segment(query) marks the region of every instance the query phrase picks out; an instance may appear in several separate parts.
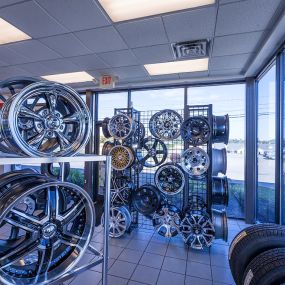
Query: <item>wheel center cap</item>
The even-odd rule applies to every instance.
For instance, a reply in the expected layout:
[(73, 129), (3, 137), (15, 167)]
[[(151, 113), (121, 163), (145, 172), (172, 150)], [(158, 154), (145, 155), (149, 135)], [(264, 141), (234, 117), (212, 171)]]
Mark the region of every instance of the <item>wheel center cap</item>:
[(51, 238), (55, 235), (57, 231), (57, 227), (56, 225), (52, 223), (49, 223), (45, 225), (42, 230), (43, 237), (46, 239), (50, 239)]
[(47, 116), (46, 123), (47, 127), (50, 129), (55, 129), (59, 127), (60, 125), (60, 121), (58, 117), (54, 116), (49, 116), (48, 118)]

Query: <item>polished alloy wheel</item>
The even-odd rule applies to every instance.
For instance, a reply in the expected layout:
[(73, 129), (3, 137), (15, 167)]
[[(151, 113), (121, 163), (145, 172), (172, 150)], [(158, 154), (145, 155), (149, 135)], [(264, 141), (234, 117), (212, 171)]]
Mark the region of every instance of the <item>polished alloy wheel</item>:
[(132, 135), (134, 133), (135, 129), (135, 122), (128, 116), (124, 114), (117, 114), (111, 118), (108, 124), (108, 130), (111, 136), (118, 140), (122, 140), (126, 139)]
[[(15, 284), (19, 285), (34, 284), (49, 284), (56, 280), (72, 269), (78, 262), (85, 252), (93, 235), (95, 219), (95, 214), (92, 201), (88, 194), (81, 188), (73, 184), (51, 180), (43, 175), (34, 175), (34, 177), (26, 178), (22, 177), (21, 183), (12, 183), (9, 189), (9, 193), (3, 196), (1, 200), (0, 211), (0, 222), (1, 230), (6, 232), (7, 236), (1, 236), (0, 245), (0, 281), (4, 284)], [(36, 208), (33, 207), (33, 200), (36, 199)]]

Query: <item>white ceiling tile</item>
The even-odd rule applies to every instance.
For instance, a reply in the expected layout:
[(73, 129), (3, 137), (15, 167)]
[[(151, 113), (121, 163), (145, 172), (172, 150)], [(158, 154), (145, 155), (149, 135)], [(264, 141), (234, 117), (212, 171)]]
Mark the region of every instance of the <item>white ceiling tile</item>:
[(47, 74), (48, 70), (45, 65), (45, 62), (34, 62), (32, 63), (28, 63), (20, 65), (18, 66), (22, 69), (28, 72), (34, 76), (40, 76), (44, 74)]
[(214, 40), (213, 52), (213, 56), (217, 56), (230, 55), (239, 54), (250, 53), (254, 52), (258, 44), (262, 37), (264, 32), (251, 32), (253, 33), (248, 33), (233, 35), (226, 36), (220, 37), (216, 37)]
[(0, 9), (0, 16), (26, 33), (33, 38), (50, 36), (67, 32), (68, 30), (58, 23), (33, 1), (28, 1), (30, 2), (25, 2), (15, 5)]
[(243, 74), (242, 69), (225, 69), (223, 70), (214, 70), (210, 71), (210, 76), (222, 76), (237, 75), (241, 75)]
[(116, 30), (112, 27), (103, 27), (105, 28), (100, 28), (89, 30), (78, 32), (74, 34), (90, 49), (95, 52), (105, 52), (118, 50), (122, 50), (127, 48), (127, 46), (121, 37)]
[(69, 60), (67, 59), (55, 59), (57, 60), (52, 60), (44, 62), (43, 65), (44, 65), (46, 70), (45, 72), (40, 74), (41, 75), (48, 75), (52, 74), (65, 73), (74, 72), (83, 71), (82, 68), (81, 68)]
[(221, 5), (235, 2), (244, 1), (248, 1), (246, 0), (219, 0), (219, 4)]
[(154, 63), (165, 62), (174, 60), (173, 51), (172, 53), (170, 45), (156, 45), (158, 46), (144, 47), (132, 49), (133, 52), (138, 59), (140, 63), (145, 64), (150, 63)]
[(218, 57), (214, 57), (210, 59), (210, 70), (232, 69), (243, 69), (247, 63), (249, 59), (254, 55), (252, 54), (243, 54), (239, 55), (227, 56)]
[(153, 80), (174, 80), (179, 79), (179, 75), (177, 74), (170, 74), (168, 75), (160, 75), (150, 76), (150, 79)]
[(225, 5), (220, 6), (218, 14), (217, 24), (216, 29), (216, 36), (219, 36), (233, 34), (256, 31), (258, 31), (266, 29), (276, 10), (281, 1), (282, 0), (249, 0), (247, 1), (235, 2), (231, 4)]
[(11, 77), (22, 76), (30, 76), (32, 75), (28, 72), (18, 67), (14, 67), (12, 66), (10, 67), (1, 67), (0, 70), (0, 80), (3, 80), (7, 79)]
[(208, 75), (208, 71), (202, 71), (200, 72), (194, 72), (184, 73), (180, 73), (179, 76), (181, 79), (196, 78), (203, 77), (207, 77)]
[(96, 78), (98, 78), (103, 75), (107, 74), (114, 75), (114, 73), (112, 69), (110, 68), (105, 68), (103, 69), (93, 70), (89, 70), (88, 73), (92, 76)]
[(124, 79), (140, 77), (148, 76), (148, 75), (145, 69), (141, 66), (131, 66), (127, 67), (123, 67), (115, 68), (112, 69), (115, 76), (116, 74), (120, 79)]
[(38, 41), (36, 40), (27, 40), (29, 41), (24, 41), (11, 44), (7, 45), (9, 48), (25, 57), (29, 58), (30, 61), (37, 61), (53, 59), (54, 59), (62, 57), (57, 53)]
[(138, 47), (148, 46), (167, 43), (168, 41), (164, 28), (163, 23), (160, 17), (145, 19), (136, 21), (128, 22), (116, 25), (117, 28), (122, 37), (124, 38), (127, 43), (129, 47), (133, 48)]
[(210, 7), (198, 9), (191, 10), (191, 11), (176, 13), (171, 15), (163, 16), (163, 19), (168, 37), (171, 42), (175, 42), (193, 40), (211, 38), (214, 34), (215, 23), (216, 17), (216, 12), (217, 8), (215, 7)]
[(85, 70), (93, 70), (100, 69), (108, 67), (104, 62), (104, 61), (94, 54), (89, 54), (91, 55), (87, 55), (69, 58), (71, 61), (80, 67)]
[[(20, 2), (23, 2), (23, 0), (1, 0), (0, 4), (0, 8), (6, 6), (12, 5)], [(27, 1), (29, 0), (25, 0)]]
[(60, 23), (65, 26), (68, 30), (73, 31), (77, 31), (105, 26), (110, 25), (110, 22), (101, 9), (96, 1), (90, 0), (36, 0), (46, 11)]
[(139, 63), (137, 59), (134, 55), (130, 50), (124, 50), (120, 51), (117, 51), (105, 53), (98, 54), (109, 66), (114, 67), (129, 66), (134, 65), (138, 65)]
[(23, 63), (31, 61), (28, 58), (8, 48), (6, 47), (8, 46), (0, 46), (0, 55), (1, 61), (3, 58), (3, 61), (9, 65), (14, 65)]
[(81, 43), (81, 41), (74, 36), (74, 35), (70, 33), (71, 34), (66, 34), (54, 36), (46, 38), (40, 39), (41, 42), (47, 46), (54, 50), (60, 54), (65, 57), (77, 56), (91, 53), (91, 51)]

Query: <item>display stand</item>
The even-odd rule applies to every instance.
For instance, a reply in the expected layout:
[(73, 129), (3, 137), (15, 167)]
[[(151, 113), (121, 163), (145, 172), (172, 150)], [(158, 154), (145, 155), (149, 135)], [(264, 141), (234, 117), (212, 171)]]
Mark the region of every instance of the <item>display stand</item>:
[(108, 246), (109, 224), (110, 195), (111, 175), (111, 156), (85, 155), (81, 155), (70, 157), (31, 157), (9, 156), (2, 154), (0, 156), (0, 165), (9, 165), (18, 164), (25, 165), (34, 164), (55, 163), (59, 163), (61, 168), (60, 170), (61, 176), (61, 180), (64, 181), (64, 162), (106, 162), (105, 175), (105, 201), (104, 205), (105, 209), (104, 213), (105, 225), (104, 230), (103, 251), (101, 252), (89, 244), (88, 250), (92, 253), (97, 257), (93, 262), (83, 265), (64, 274), (61, 278), (56, 281), (49, 284), (50, 285), (57, 285), (61, 284), (67, 280), (97, 265), (102, 264), (102, 285), (108, 285), (107, 275), (108, 271)]

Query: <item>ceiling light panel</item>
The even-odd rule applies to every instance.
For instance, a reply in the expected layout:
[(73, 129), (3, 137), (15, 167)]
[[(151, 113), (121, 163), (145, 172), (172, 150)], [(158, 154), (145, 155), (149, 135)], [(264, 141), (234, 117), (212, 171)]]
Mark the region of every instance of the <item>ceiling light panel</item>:
[(150, 75), (158, 75), (173, 74), (180, 73), (195, 72), (206, 71), (208, 70), (209, 60), (208, 58), (204, 58), (202, 59), (188, 60), (171, 62), (152, 64), (148, 64), (144, 65), (146, 69)]
[(8, 22), (1, 18), (0, 19), (0, 45), (9, 43), (21, 41), (31, 39), (31, 37), (14, 26)]
[(145, 17), (177, 11), (208, 5), (214, 4), (216, 0), (99, 0), (100, 3), (113, 22), (117, 22)]
[(89, 74), (88, 73), (83, 71), (84, 72), (76, 72), (68, 73), (58, 74), (43, 76), (41, 77), (47, 80), (65, 84), (72, 83), (77, 83), (84, 82), (93, 81), (94, 78)]

